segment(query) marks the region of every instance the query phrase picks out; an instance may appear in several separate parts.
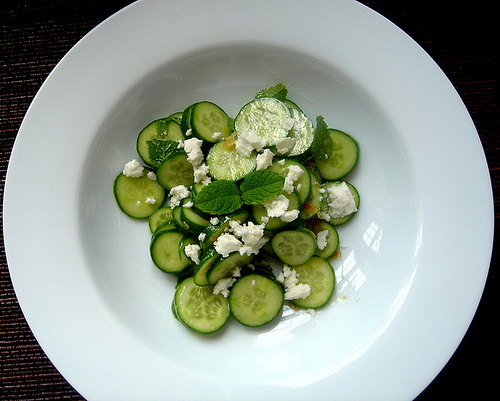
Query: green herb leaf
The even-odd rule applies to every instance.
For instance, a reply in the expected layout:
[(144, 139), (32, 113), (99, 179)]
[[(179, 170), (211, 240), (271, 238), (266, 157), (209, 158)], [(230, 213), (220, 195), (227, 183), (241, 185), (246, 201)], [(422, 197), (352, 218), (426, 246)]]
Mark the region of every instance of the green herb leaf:
[(248, 174), (240, 185), (240, 189), (242, 193), (242, 199), (245, 204), (254, 205), (259, 204), (279, 194), (283, 187), (285, 179), (281, 175), (276, 172), (267, 170), (258, 170)]
[(255, 96), (255, 98), (269, 97), (273, 97), (279, 100), (283, 101), (286, 97), (288, 92), (286, 86), (282, 83), (278, 83), (278, 84), (272, 87), (264, 89), (258, 92)]
[(239, 194), (238, 186), (233, 181), (225, 180), (217, 180), (202, 188), (195, 198), (194, 201), (196, 207), (204, 212), (209, 213), (214, 215), (230, 213), (240, 208), (243, 203)]
[(312, 151), (316, 157), (320, 160), (325, 160), (332, 154), (334, 145), (329, 132), (328, 127), (324, 120), (323, 116), (318, 116), (316, 120), (317, 124), (315, 131), (315, 135), (313, 143), (311, 147)]
[(166, 159), (170, 156), (178, 151), (178, 143), (175, 141), (159, 139), (160, 138), (154, 138), (151, 140), (146, 142), (148, 147), (148, 153), (151, 160), (158, 166)]

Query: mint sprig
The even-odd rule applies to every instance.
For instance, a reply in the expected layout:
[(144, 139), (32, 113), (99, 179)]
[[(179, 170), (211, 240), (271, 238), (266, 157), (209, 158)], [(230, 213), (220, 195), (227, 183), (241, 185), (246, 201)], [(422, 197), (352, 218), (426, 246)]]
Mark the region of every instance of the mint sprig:
[(239, 193), (239, 189), (235, 182), (227, 180), (218, 180), (211, 183), (201, 189), (201, 190), (194, 199), (196, 207), (204, 212), (216, 215), (230, 213), (240, 208), (243, 203)]
[(315, 135), (313, 143), (311, 147), (313, 153), (316, 158), (320, 160), (325, 160), (332, 154), (334, 145), (329, 132), (328, 127), (324, 120), (323, 116), (318, 116), (316, 120), (317, 124), (315, 131)]
[(273, 171), (265, 170), (259, 170), (248, 174), (240, 185), (242, 199), (245, 204), (254, 205), (264, 202), (280, 193), (283, 187), (285, 179), (281, 175)]
[(147, 142), (149, 158), (158, 166), (165, 160), (170, 156), (178, 151), (178, 143), (175, 141), (161, 139), (157, 138), (153, 138)]

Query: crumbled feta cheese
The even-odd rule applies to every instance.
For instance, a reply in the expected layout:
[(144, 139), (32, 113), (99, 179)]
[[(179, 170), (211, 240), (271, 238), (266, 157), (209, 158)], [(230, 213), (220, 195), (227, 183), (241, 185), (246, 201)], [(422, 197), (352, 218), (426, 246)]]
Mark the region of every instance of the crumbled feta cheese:
[(256, 161), (257, 163), (256, 170), (263, 170), (270, 166), (272, 162), (274, 155), (269, 149), (265, 149), (262, 153), (257, 155)]
[(193, 166), (195, 168), (199, 167), (203, 161), (204, 157), (201, 148), (203, 141), (197, 138), (192, 138), (184, 141), (184, 150), (188, 157), (187, 159)]
[(285, 222), (291, 222), (297, 219), (300, 212), (299, 210), (295, 209), (292, 210), (284, 212), (282, 216), (280, 216), (280, 219)]
[(257, 225), (252, 222), (248, 222), (242, 225), (237, 221), (230, 221), (229, 225), (231, 230), (236, 238), (241, 240), (242, 245), (239, 251), (241, 255), (247, 254), (248, 255), (254, 254), (258, 254), (260, 249), (269, 239), (266, 237), (264, 237), (264, 232), (265, 224)]
[(200, 242), (205, 240), (206, 238), (206, 233), (202, 233), (204, 232), (200, 233), (198, 236), (198, 239)]
[(191, 136), (192, 134), (192, 129), (188, 129), (185, 133), (185, 136)]
[(220, 235), (214, 243), (214, 247), (217, 253), (218, 253), (224, 257), (227, 257), (231, 253), (240, 250), (243, 244), (237, 239), (234, 235), (225, 233)]
[(153, 197), (151, 196), (146, 198), (145, 203), (148, 204), (154, 205), (156, 203), (156, 199)]
[(201, 247), (197, 244), (189, 244), (184, 247), (184, 251), (187, 257), (191, 259), (195, 264), (199, 264), (200, 262), (200, 257)]
[(286, 130), (288, 130), (292, 129), (295, 123), (295, 119), (293, 118), (289, 118), (283, 123), (282, 127)]
[(175, 187), (173, 187), (170, 191), (170, 206), (172, 209), (175, 207), (180, 205), (180, 201), (183, 199), (188, 198), (191, 194), (187, 187), (183, 185), (179, 185)]
[(153, 181), (157, 179), (157, 178), (156, 174), (152, 171), (149, 171), (147, 174), (148, 179), (152, 180)]
[(258, 134), (250, 130), (246, 130), (238, 134), (235, 144), (237, 152), (243, 156), (248, 157), (250, 156), (253, 150), (261, 151), (267, 143), (267, 139), (261, 139)]
[(316, 238), (317, 236), (317, 245), (318, 249), (322, 250), (326, 247), (327, 243), (327, 239), (329, 234), (329, 231), (328, 230), (324, 230), (319, 232), (318, 232)]
[(213, 217), (211, 218), (210, 219), (210, 224), (215, 225), (219, 224), (219, 218), (217, 217)]
[(222, 132), (214, 132), (212, 136), (213, 141), (214, 140), (218, 140), (222, 139)]
[(346, 183), (342, 181), (342, 184), (338, 185), (332, 185), (328, 186), (327, 190), (328, 194), (327, 200), (329, 209), (328, 212), (329, 216), (333, 218), (340, 218), (349, 215), (357, 210), (353, 196)]
[(284, 165), (285, 163), (285, 159), (282, 159), (277, 162), (279, 165)]
[(294, 146), (296, 142), (296, 139), (291, 137), (284, 137), (286, 138), (281, 138), (276, 140), (275, 143), (277, 151), (281, 154), (285, 154), (291, 151)]
[(289, 205), (289, 199), (282, 195), (278, 195), (262, 203), (266, 210), (269, 217), (281, 217), (286, 212)]
[(185, 203), (184, 202), (183, 207), (188, 208), (192, 208), (194, 205), (193, 201), (189, 201)]
[(296, 165), (290, 165), (288, 168), (288, 172), (286, 177), (285, 178), (285, 182), (283, 187), (284, 188), (282, 189), (291, 194), (294, 190), (294, 184), (297, 179), (302, 175), (304, 171), (300, 166)]
[(232, 277), (227, 277), (229, 278), (224, 278), (219, 280), (214, 286), (213, 293), (215, 295), (221, 294), (226, 298), (228, 298), (229, 294), (229, 288), (233, 285), (236, 280), (236, 279)]
[(211, 178), (209, 175), (209, 168), (205, 163), (201, 163), (201, 164), (194, 168), (194, 182), (197, 183), (203, 183), (203, 185), (207, 185), (211, 182)]
[(142, 176), (144, 168), (137, 160), (134, 159), (125, 164), (123, 171), (123, 174), (128, 177), (138, 178)]
[(285, 291), (285, 299), (290, 300), (302, 298), (305, 298), (310, 295), (311, 290), (309, 284), (299, 283), (296, 271), (292, 269), (287, 265), (283, 265), (283, 268), (277, 278), (277, 281), (284, 285)]

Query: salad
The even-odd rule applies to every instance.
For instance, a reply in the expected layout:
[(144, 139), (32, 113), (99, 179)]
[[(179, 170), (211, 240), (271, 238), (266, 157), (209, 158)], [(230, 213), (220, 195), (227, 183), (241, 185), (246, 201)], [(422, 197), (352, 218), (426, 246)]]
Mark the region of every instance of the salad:
[(339, 237), (336, 227), (348, 222), (358, 210), (360, 199), (357, 189), (344, 179), (356, 166), (359, 154), (358, 143), (347, 133), (328, 127), (322, 116), (317, 117), (314, 124), (294, 101), (289, 99), (286, 86), (280, 83), (257, 93), (232, 119), (220, 106), (208, 101), (201, 101), (188, 106), (185, 110), (151, 122), (138, 134), (136, 147), (139, 158), (129, 161), (114, 182), (114, 195), (121, 210), (131, 218), (147, 220), (151, 231), (150, 254), (155, 266), (167, 273), (178, 277), (172, 308), (173, 315), (189, 329), (199, 333), (213, 333), (224, 327), (231, 316), (244, 326), (259, 327), (269, 323), (279, 316), (286, 301), (297, 307), (314, 310), (327, 304), (335, 289), (335, 273), (328, 259), (338, 256)]

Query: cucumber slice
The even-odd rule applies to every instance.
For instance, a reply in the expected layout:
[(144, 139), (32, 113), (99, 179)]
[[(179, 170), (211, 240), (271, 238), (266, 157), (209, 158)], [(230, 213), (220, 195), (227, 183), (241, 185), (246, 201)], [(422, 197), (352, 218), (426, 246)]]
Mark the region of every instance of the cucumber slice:
[[(309, 224), (317, 239), (317, 247), (314, 254), (327, 259), (332, 257), (337, 250), (339, 246), (339, 235), (337, 231), (333, 225), (323, 220), (315, 219), (311, 221), (310, 220)], [(326, 243), (324, 247), (320, 249), (321, 242), (324, 240), (318, 236), (326, 236)]]
[(359, 147), (355, 140), (347, 134), (341, 131), (333, 129), (329, 129), (330, 137), (334, 145), (334, 149), (331, 155), (325, 160), (314, 158), (315, 163), (322, 177), (327, 180), (337, 180), (343, 178), (353, 170), (357, 163), (359, 155)]
[[(330, 181), (323, 184), (323, 188), (327, 191), (329, 186), (335, 185), (339, 185), (343, 182), (345, 182), (349, 189), (354, 199), (355, 205), (357, 209), (359, 209), (360, 199), (359, 193), (355, 187), (351, 184), (345, 181)], [(338, 226), (344, 224), (352, 218), (356, 212), (354, 212), (346, 216), (337, 218), (330, 218), (329, 222), (334, 226)], [(327, 201), (327, 197), (326, 192), (323, 197), (321, 208), (322, 213), (328, 214), (329, 209)]]
[(182, 233), (175, 231), (163, 231), (153, 236), (150, 246), (150, 251), (151, 257), (155, 265), (162, 271), (176, 275), (180, 275), (190, 266), (190, 262), (184, 253), (183, 247), (180, 245), (185, 243), (185, 238)]
[(179, 123), (179, 127), (180, 129), (180, 124), (182, 120), (182, 118), (183, 112), (181, 111), (182, 112), (177, 112), (173, 113), (167, 117)]
[(207, 273), (212, 267), (221, 257), (216, 251), (213, 247), (207, 250), (202, 256), (198, 267), (195, 272), (194, 279), (195, 283), (200, 286), (204, 286), (208, 285)]
[(311, 258), (315, 252), (317, 247), (315, 236), (310, 230), (300, 228), (296, 230), (285, 230), (278, 233), (271, 238), (271, 246), (276, 256), (284, 263), (290, 266), (303, 264)]
[(254, 327), (259, 327), (269, 323), (275, 319), (282, 310), (284, 299), (283, 290), (276, 280), (267, 275), (252, 273), (241, 278), (236, 281), (231, 290), (229, 298), (231, 313), (236, 320), (245, 326)]
[(291, 114), (287, 106), (281, 101), (272, 97), (262, 97), (251, 101), (244, 106), (239, 112), (235, 119), (235, 128), (237, 132), (243, 132), (247, 130), (253, 131), (261, 138), (267, 140), (267, 146), (275, 145), (276, 140), (287, 136), (289, 131), (284, 126), (287, 120), (291, 118)]
[(289, 109), (294, 110), (302, 111), (300, 107), (293, 101), (287, 98), (283, 100), (283, 102)]
[(205, 213), (201, 212), (194, 208), (182, 207), (182, 213), (181, 218), (189, 227), (192, 232), (196, 235), (202, 232), (204, 228), (208, 226), (210, 223)]
[(188, 277), (180, 283), (175, 292), (173, 305), (174, 315), (189, 329), (197, 333), (208, 334), (216, 332), (224, 326), (230, 317), (229, 301), (220, 294), (216, 295), (213, 294), (213, 288), (209, 286), (197, 286), (193, 277)]
[(115, 179), (113, 188), (116, 201), (121, 210), (130, 217), (138, 219), (145, 219), (151, 216), (157, 209), (161, 207), (165, 197), (165, 190), (160, 186), (156, 180), (152, 180), (147, 177), (147, 171), (146, 169), (141, 177), (129, 177), (121, 173)]
[[(253, 217), (257, 224), (263, 224), (268, 217), (267, 209), (261, 204), (257, 205), (253, 205), (252, 208)], [(289, 202), (288, 206), (287, 211), (295, 210), (296, 209), (300, 209), (301, 203), (299, 195), (295, 191), (290, 194), (283, 190), (280, 194), (288, 198)], [(288, 223), (284, 221), (279, 217), (271, 217), (265, 224), (265, 230), (273, 231), (283, 227)]]
[(161, 207), (154, 212), (149, 218), (149, 226), (151, 233), (154, 233), (159, 227), (165, 223), (173, 220), (173, 210), (169, 207)]
[(292, 117), (295, 121), (293, 126), (290, 130), (288, 136), (295, 139), (295, 143), (293, 147), (286, 155), (288, 157), (295, 157), (300, 156), (306, 153), (310, 148), (314, 140), (314, 129), (313, 125), (311, 121), (301, 110), (291, 109), (291, 113)]
[(137, 138), (136, 147), (138, 153), (144, 162), (149, 165), (154, 167), (158, 167), (156, 163), (149, 157), (149, 149), (148, 142), (156, 138), (166, 140), (179, 141), (177, 140), (184, 139), (179, 123), (176, 119), (168, 118), (154, 120), (141, 130)]
[[(199, 138), (208, 142), (214, 143), (226, 138), (232, 133), (232, 129), (230, 127), (230, 119), (223, 109), (211, 102), (204, 101), (195, 104), (190, 111), (190, 127), (195, 135)], [(218, 132), (222, 133), (221, 134), (220, 138), (213, 135)]]
[(321, 184), (318, 178), (312, 171), (308, 170), (310, 177), (311, 182), (309, 195), (305, 202), (303, 203), (299, 217), (304, 220), (308, 220), (316, 216), (321, 207), (323, 195), (320, 191), (321, 187)]
[(242, 209), (231, 213), (227, 215), (218, 217), (219, 223), (215, 225), (209, 224), (203, 231), (205, 239), (201, 241), (200, 245), (202, 249), (207, 249), (213, 245), (216, 240), (230, 225), (231, 220), (238, 221), (241, 225), (248, 219), (249, 213), (248, 211)]
[(256, 153), (253, 151), (250, 156), (246, 157), (237, 152), (235, 146), (234, 139), (231, 137), (223, 141), (219, 142), (212, 146), (207, 155), (206, 162), (209, 168), (210, 174), (215, 180), (226, 180), (237, 181), (243, 178), (256, 168)]
[(172, 214), (174, 222), (178, 229), (182, 234), (186, 234), (188, 233), (190, 228), (188, 224), (183, 220), (183, 207), (181, 206), (176, 206), (173, 210)]
[(297, 299), (292, 300), (292, 303), (300, 307), (309, 308), (318, 308), (324, 305), (330, 300), (335, 288), (335, 273), (330, 263), (325, 259), (318, 256), (313, 256), (305, 263), (301, 265), (290, 267), (291, 269), (296, 271), (299, 283), (301, 283), (309, 285), (311, 289), (310, 295), (305, 298)]
[(295, 166), (300, 167), (303, 171), (299, 178), (294, 182), (294, 187), (300, 198), (300, 203), (303, 204), (307, 199), (310, 193), (311, 182), (311, 178), (307, 170), (304, 165), (297, 161), (292, 159), (282, 159), (276, 160), (267, 169), (276, 172), (282, 176), (282, 177), (286, 178), (289, 172), (289, 166)]
[(169, 190), (179, 185), (183, 185), (189, 187), (194, 181), (194, 172), (193, 167), (187, 159), (187, 155), (183, 152), (178, 152), (166, 159), (159, 167), (156, 174), (158, 182), (164, 188)]
[(167, 231), (171, 230), (178, 231), (177, 226), (173, 220), (164, 223), (158, 226), (154, 232), (153, 235), (155, 235), (163, 231)]
[(225, 278), (230, 277), (232, 272), (237, 268), (245, 266), (253, 260), (254, 255), (241, 255), (237, 250), (225, 258), (219, 259), (207, 273), (207, 280), (209, 285), (214, 285), (221, 279)]

